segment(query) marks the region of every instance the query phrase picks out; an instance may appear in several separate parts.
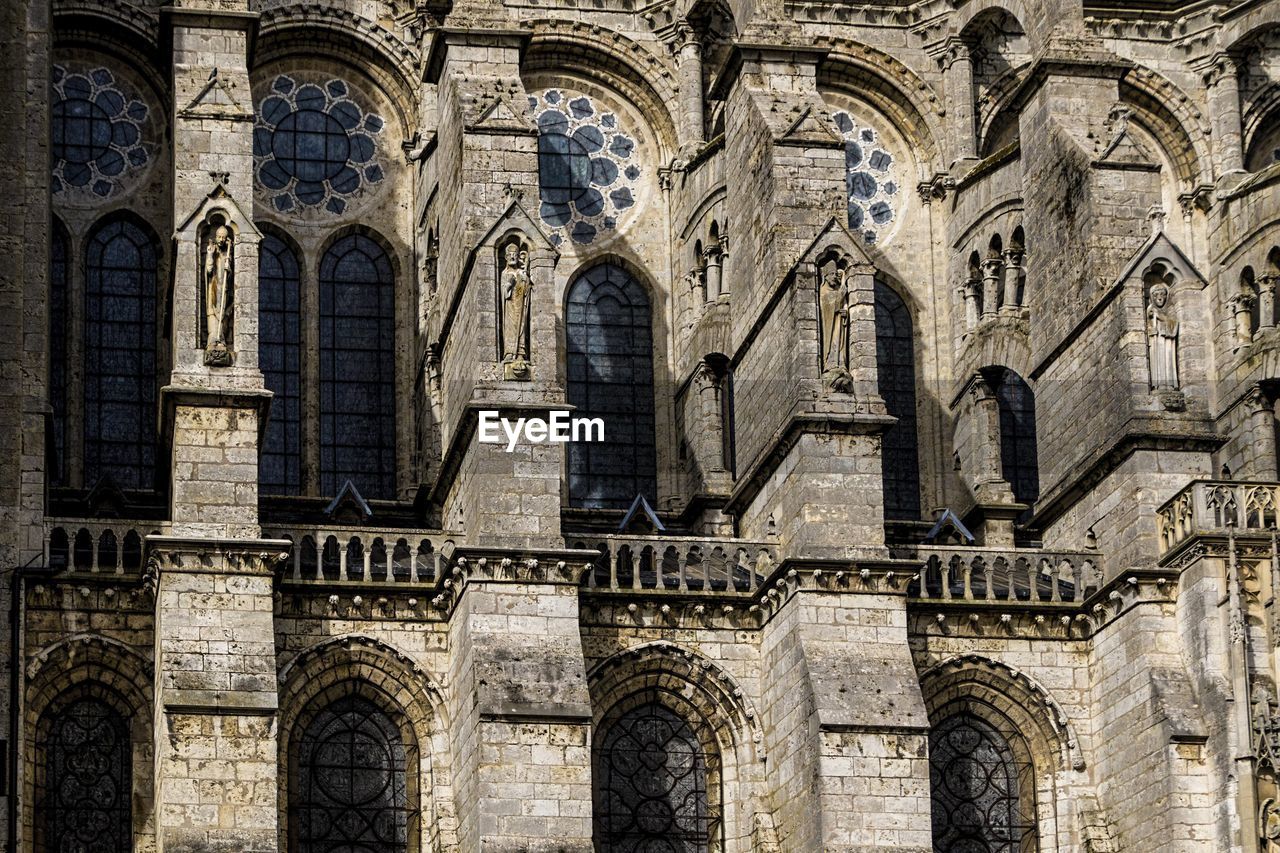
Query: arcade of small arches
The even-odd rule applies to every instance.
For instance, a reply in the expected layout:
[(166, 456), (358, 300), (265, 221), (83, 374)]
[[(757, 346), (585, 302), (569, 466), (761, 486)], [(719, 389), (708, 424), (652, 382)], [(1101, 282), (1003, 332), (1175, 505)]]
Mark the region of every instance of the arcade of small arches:
[[(279, 821), (281, 849), (336, 853), (343, 850), (415, 851), (448, 849), (456, 842), (449, 779), (451, 758), (445, 697), (432, 678), (408, 658), (379, 640), (355, 634), (320, 643), (298, 655), (280, 671)], [(657, 849), (704, 853), (739, 848), (730, 842), (773, 820), (761, 789), (764, 763), (756, 713), (732, 679), (702, 657), (669, 643), (639, 645), (598, 663), (589, 674), (594, 709), (591, 738), (594, 843), (599, 850), (635, 851)], [(59, 642), (36, 657), (27, 691), (29, 802), (36, 850), (51, 851), (86, 845), (110, 853), (123, 853), (154, 842), (150, 684), (147, 662), (129, 646), (82, 635)], [(934, 844), (938, 851), (981, 849), (1009, 853), (1036, 848), (1052, 821), (1055, 781), (1075, 743), (1051, 697), (982, 657), (970, 655), (928, 669), (921, 682), (931, 722), (927, 735)]]

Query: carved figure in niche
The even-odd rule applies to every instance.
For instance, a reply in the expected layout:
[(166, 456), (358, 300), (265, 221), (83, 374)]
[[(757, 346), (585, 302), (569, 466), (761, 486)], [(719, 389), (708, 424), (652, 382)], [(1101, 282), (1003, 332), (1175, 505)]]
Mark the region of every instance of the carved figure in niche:
[(208, 232), (205, 239), (203, 273), (206, 340), (205, 338), (205, 364), (213, 366), (226, 366), (231, 364), (232, 358), (228, 343), (228, 307), (231, 303), (232, 289), (234, 285), (233, 264), (234, 241), (231, 229), (224, 223), (219, 223)]
[(1280, 853), (1280, 808), (1274, 798), (1267, 798), (1262, 802), (1259, 812), (1259, 832), (1263, 853)]
[(1169, 288), (1163, 283), (1158, 282), (1150, 287), (1147, 314), (1147, 330), (1151, 383), (1154, 389), (1177, 389), (1179, 385), (1177, 358), (1179, 330), (1179, 321), (1169, 302)]
[(845, 272), (834, 260), (820, 266), (818, 299), (819, 305), (821, 364), (823, 383), (831, 390), (847, 393), (852, 390), (852, 378), (848, 369), (849, 339), (849, 291)]
[(527, 246), (517, 238), (513, 238), (502, 247), (499, 282), (502, 305), (502, 353), (506, 379), (526, 379), (530, 377), (529, 353), (530, 313), (532, 283), (529, 268), (529, 252)]

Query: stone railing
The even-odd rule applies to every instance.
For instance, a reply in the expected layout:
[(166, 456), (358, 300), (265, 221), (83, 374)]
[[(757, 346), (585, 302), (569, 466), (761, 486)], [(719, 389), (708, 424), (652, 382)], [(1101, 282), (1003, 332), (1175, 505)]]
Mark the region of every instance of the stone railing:
[(1192, 482), (1157, 510), (1156, 517), (1161, 557), (1172, 551), (1179, 545), (1197, 535), (1226, 535), (1229, 526), (1237, 532), (1268, 536), (1277, 523), (1277, 509), (1280, 505), (1280, 484), (1265, 482), (1231, 482), (1199, 480)]
[(293, 544), (283, 571), (283, 580), (293, 582), (360, 582), (433, 584), (441, 575), (441, 567), (453, 550), (454, 538), (440, 531), (400, 529), (379, 530), (361, 527), (264, 527), (264, 537), (290, 540)]
[(56, 571), (69, 571), (93, 574), (141, 574), (144, 559), (145, 537), (150, 534), (163, 532), (166, 523), (153, 521), (123, 520), (87, 520), (48, 518), (45, 525), (44, 565)]
[(571, 537), (566, 544), (573, 548), (596, 549), (600, 554), (582, 584), (587, 591), (624, 592), (666, 590), (675, 593), (718, 595), (753, 594), (778, 564), (775, 545), (732, 539), (709, 539), (659, 535), (655, 536), (617, 536)]
[(1039, 549), (1010, 549), (967, 547), (921, 546), (902, 553), (895, 551), (894, 556), (918, 560), (920, 565), (919, 573), (907, 589), (911, 598), (921, 600), (1038, 604), (1042, 603), (1081, 604), (1100, 586), (1103, 574), (1099, 554), (1050, 552)]

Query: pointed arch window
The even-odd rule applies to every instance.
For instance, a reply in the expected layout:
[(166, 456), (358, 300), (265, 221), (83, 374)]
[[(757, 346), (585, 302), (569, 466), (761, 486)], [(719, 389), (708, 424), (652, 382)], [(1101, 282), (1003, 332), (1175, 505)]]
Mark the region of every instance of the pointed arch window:
[(336, 700), (316, 714), (304, 731), (293, 752), (295, 762), (289, 816), (291, 849), (303, 853), (344, 853), (367, 850), (382, 853), (403, 853), (408, 849), (409, 817), (405, 746), (398, 727), (382, 709), (361, 695), (349, 695)]
[(99, 226), (89, 237), (86, 258), (84, 345), (84, 442), (85, 486), (90, 486), (109, 476), (119, 488), (127, 490), (154, 489), (156, 454), (156, 385), (157, 365), (156, 310), (158, 243), (150, 231), (129, 219), (116, 219)]
[(67, 405), (68, 383), (68, 337), (67, 333), (70, 263), (70, 241), (65, 227), (56, 218), (51, 226), (49, 287), (50, 293), (50, 321), (49, 336), (50, 354), (49, 397), (53, 414), (52, 447), (49, 456), (49, 478), (51, 487), (67, 485)]
[(878, 279), (874, 287), (878, 388), (890, 415), (898, 421), (885, 432), (882, 444), (882, 470), (885, 518), (890, 519), (918, 519), (920, 515), (920, 487), (917, 439), (914, 345), (911, 315), (905, 303), (893, 288)]
[(294, 495), (299, 493), (301, 486), (301, 340), (299, 265), (297, 255), (287, 243), (275, 235), (265, 233), (259, 246), (259, 361), (266, 385), (274, 393), (271, 415), (268, 421), (260, 454), (259, 485), (264, 494)]
[(1034, 780), (1030, 762), (1018, 762), (1006, 736), (987, 721), (971, 713), (960, 712), (946, 718), (930, 732), (929, 741), (933, 842), (934, 853), (1034, 853), (1038, 848), (1034, 806)]
[(660, 850), (676, 853), (708, 853), (716, 827), (708, 800), (708, 758), (692, 727), (684, 718), (660, 703), (652, 702), (630, 709), (613, 721), (603, 733), (595, 755), (594, 830), (596, 849), (624, 853)]
[(566, 324), (568, 400), (576, 409), (575, 416), (602, 419), (605, 426), (603, 443), (572, 442), (568, 446), (570, 506), (594, 509), (627, 509), (638, 494), (656, 504), (656, 463), (652, 336), (649, 298), (644, 288), (621, 266), (605, 262), (586, 271), (571, 284), (567, 295)]
[(103, 853), (128, 853), (132, 848), (131, 777), (131, 745), (127, 720), (111, 706), (96, 698), (85, 698), (73, 702), (56, 712), (49, 723), (41, 747), (43, 783), (37, 796), (38, 848), (43, 853), (59, 853), (70, 850), (91, 850)]
[(390, 258), (378, 242), (362, 234), (354, 234), (338, 239), (322, 257), (319, 276), (320, 294), (320, 484), (323, 495), (335, 495), (349, 479), (366, 498), (390, 499), (394, 497), (395, 454), (394, 325), (394, 275)]
[(1010, 485), (1017, 502), (1032, 504), (1039, 498), (1039, 487), (1036, 424), (1034, 394), (1024, 380), (1012, 370), (1002, 369), (995, 385), (999, 412), (1002, 470), (1002, 476)]

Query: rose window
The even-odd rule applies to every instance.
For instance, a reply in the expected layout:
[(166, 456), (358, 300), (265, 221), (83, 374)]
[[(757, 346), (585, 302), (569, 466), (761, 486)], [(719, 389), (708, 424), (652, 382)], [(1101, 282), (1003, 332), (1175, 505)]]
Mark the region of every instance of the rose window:
[(272, 205), (281, 212), (320, 207), (338, 215), (346, 210), (350, 198), (366, 187), (382, 182), (385, 173), (377, 158), (376, 139), (386, 126), (383, 118), (358, 106), (346, 82), (335, 79), (323, 84), (300, 83), (282, 74), (272, 82), (271, 93), (260, 102), (254, 137), (254, 150), (259, 185), (271, 198)]
[(143, 127), (148, 115), (148, 109), (141, 99), (125, 90), (110, 71), (101, 67), (81, 72), (73, 72), (62, 66), (54, 66), (51, 117), (53, 172), (51, 183), (53, 193), (83, 189), (103, 198), (109, 197), (123, 186), (123, 179), (132, 171), (145, 165), (149, 158), (147, 146), (143, 143)]
[(842, 111), (834, 113), (834, 120), (845, 142), (845, 148), (848, 224), (851, 230), (861, 235), (869, 246), (889, 233), (897, 217), (901, 185), (896, 174), (897, 160), (886, 148), (878, 131), (866, 125), (861, 125), (847, 112)]
[(590, 244), (602, 233), (616, 229), (620, 215), (635, 205), (641, 168), (637, 162), (635, 137), (622, 129), (617, 114), (604, 110), (588, 96), (575, 96), (558, 89), (551, 89), (529, 98), (539, 130), (538, 153), (541, 219), (553, 230), (552, 238), (558, 245), (566, 232), (577, 243)]

